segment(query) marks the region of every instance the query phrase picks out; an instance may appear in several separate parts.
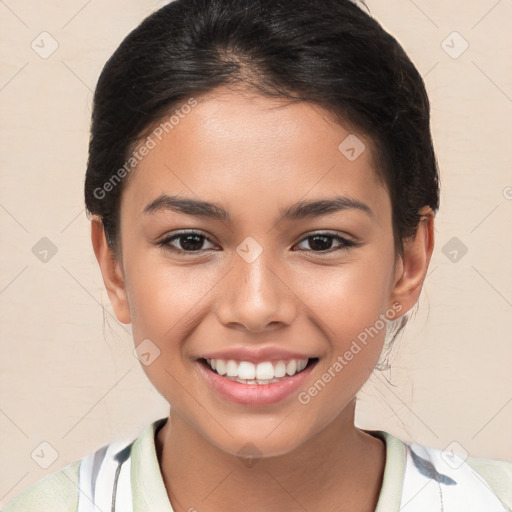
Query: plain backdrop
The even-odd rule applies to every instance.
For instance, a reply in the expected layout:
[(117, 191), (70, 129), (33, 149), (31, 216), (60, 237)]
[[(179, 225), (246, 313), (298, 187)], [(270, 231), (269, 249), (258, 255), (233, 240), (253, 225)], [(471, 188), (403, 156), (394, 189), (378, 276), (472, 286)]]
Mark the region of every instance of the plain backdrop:
[[(90, 244), (90, 225), (84, 212), (83, 189), (93, 89), (104, 63), (125, 36), (162, 3), (136, 0), (8, 0), (0, 2), (0, 39), (2, 62), (0, 69), (0, 331), (0, 506), (37, 480), (115, 439), (133, 439), (152, 421), (167, 414), (167, 404), (147, 380), (133, 351), (130, 327), (116, 321)], [(512, 338), (510, 332), (512, 316), (512, 75), (512, 0), (367, 0), (372, 14), (398, 39), (424, 77), (432, 106), (432, 130), (441, 173), (441, 208), (437, 217), (435, 250), (417, 312), (397, 342), (388, 372), (375, 372), (359, 394), (356, 421), (358, 427), (385, 430), (403, 439), (485, 458), (512, 460)]]

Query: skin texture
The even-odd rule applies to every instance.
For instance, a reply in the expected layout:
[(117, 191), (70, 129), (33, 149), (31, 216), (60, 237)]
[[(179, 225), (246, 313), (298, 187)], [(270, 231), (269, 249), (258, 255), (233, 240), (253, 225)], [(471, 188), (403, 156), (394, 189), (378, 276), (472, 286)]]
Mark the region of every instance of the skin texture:
[[(136, 346), (148, 337), (161, 352), (150, 366), (142, 366), (152, 384), (171, 405), (169, 419), (157, 435), (156, 444), (162, 474), (174, 511), (239, 511), (241, 503), (246, 512), (300, 511), (374, 511), (382, 483), (385, 458), (385, 444), (354, 426), (355, 395), (372, 373), (385, 341), (384, 328), (307, 404), (300, 404), (295, 393), (274, 405), (254, 407), (236, 404), (218, 396), (198, 370), (197, 358), (209, 351), (238, 347), (279, 347), (320, 358), (302, 390), (306, 390), (330, 368), (364, 329), (370, 327), (395, 303), (401, 308), (395, 319), (413, 307), (419, 296), (433, 249), (434, 214), (427, 207), (415, 237), (405, 241), (404, 257), (395, 259), (389, 193), (375, 177), (372, 140), (357, 132), (367, 149), (352, 162), (337, 148), (352, 131), (335, 123), (324, 109), (305, 103), (288, 105), (241, 91), (222, 89), (196, 98), (199, 103), (144, 158), (130, 177), (122, 196), (120, 222), (121, 257), (116, 261), (105, 240), (100, 218), (91, 218), (92, 244), (118, 321), (131, 323)], [(330, 198), (334, 195), (346, 196), (367, 203), (374, 215), (353, 208), (314, 218), (278, 221), (280, 209), (302, 200)], [(163, 193), (219, 203), (231, 214), (231, 221), (202, 218), (168, 210), (143, 215), (144, 207)], [(195, 243), (199, 250), (183, 254), (174, 253), (170, 247), (183, 248), (183, 237), (167, 248), (153, 244), (182, 229), (200, 230), (210, 239)], [(360, 244), (333, 252), (341, 243), (329, 238), (319, 250), (307, 236), (326, 230)], [(264, 250), (251, 264), (238, 255), (236, 248), (250, 235)], [(250, 468), (236, 453), (251, 442), (261, 457)]]

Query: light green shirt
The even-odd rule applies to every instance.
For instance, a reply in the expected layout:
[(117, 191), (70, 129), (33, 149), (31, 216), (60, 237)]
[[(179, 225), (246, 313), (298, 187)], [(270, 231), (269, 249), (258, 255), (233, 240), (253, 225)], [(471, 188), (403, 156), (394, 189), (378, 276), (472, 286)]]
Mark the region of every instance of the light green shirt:
[[(162, 418), (150, 424), (134, 442), (131, 453), (131, 468), (130, 472), (133, 506), (133, 512), (173, 512), (161, 474), (155, 446), (155, 432), (167, 419)], [(78, 501), (78, 481), (81, 458), (59, 470), (46, 476), (15, 497), (3, 508), (1, 512), (76, 512)], [(369, 434), (381, 438), (386, 444), (386, 459), (382, 485), (376, 512), (400, 512), (406, 461), (406, 445), (399, 439), (385, 431), (377, 430), (364, 430)], [(469, 457), (466, 461), (486, 482), (508, 510), (512, 511), (512, 462)]]

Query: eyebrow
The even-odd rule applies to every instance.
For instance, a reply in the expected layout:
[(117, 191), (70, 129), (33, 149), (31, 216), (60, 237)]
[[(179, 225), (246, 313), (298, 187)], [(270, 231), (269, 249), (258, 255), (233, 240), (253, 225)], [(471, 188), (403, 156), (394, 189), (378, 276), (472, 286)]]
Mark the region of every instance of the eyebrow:
[[(346, 210), (356, 210), (361, 211), (373, 218), (373, 212), (367, 204), (355, 199), (343, 196), (336, 196), (332, 198), (319, 199), (310, 201), (301, 201), (287, 207), (280, 209), (280, 220), (298, 220), (323, 216)], [(219, 204), (184, 197), (162, 194), (151, 202), (147, 204), (143, 211), (144, 214), (153, 214), (160, 211), (167, 211), (169, 210), (189, 215), (204, 217), (226, 221), (231, 221), (230, 213)]]

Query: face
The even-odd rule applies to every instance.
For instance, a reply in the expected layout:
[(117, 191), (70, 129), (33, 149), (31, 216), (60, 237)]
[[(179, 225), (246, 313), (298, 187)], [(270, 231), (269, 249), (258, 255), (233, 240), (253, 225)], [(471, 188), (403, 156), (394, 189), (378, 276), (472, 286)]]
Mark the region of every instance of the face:
[[(120, 284), (107, 283), (116, 315), (123, 323), (131, 322), (136, 347), (144, 341), (150, 364), (142, 366), (153, 385), (171, 405), (171, 412), (210, 442), (227, 452), (235, 453), (251, 441), (265, 455), (285, 453), (295, 449), (339, 416), (368, 378), (380, 356), (385, 337), (385, 319), (397, 319), (416, 302), (420, 277), (415, 268), (427, 269), (424, 259), (405, 276), (403, 259), (394, 257), (391, 204), (388, 192), (376, 178), (373, 160), (374, 148), (370, 140), (358, 132), (359, 145), (345, 141), (352, 131), (336, 124), (323, 109), (304, 103), (289, 105), (235, 91), (220, 91), (196, 98), (198, 102), (161, 140), (153, 135), (155, 143), (130, 177), (122, 196), (120, 216), (122, 259), (119, 263)], [(307, 366), (297, 374), (292, 360), (307, 361)], [(234, 382), (234, 374), (247, 380), (258, 380), (256, 384)], [(207, 363), (212, 360), (218, 371), (232, 373), (220, 377)]]

